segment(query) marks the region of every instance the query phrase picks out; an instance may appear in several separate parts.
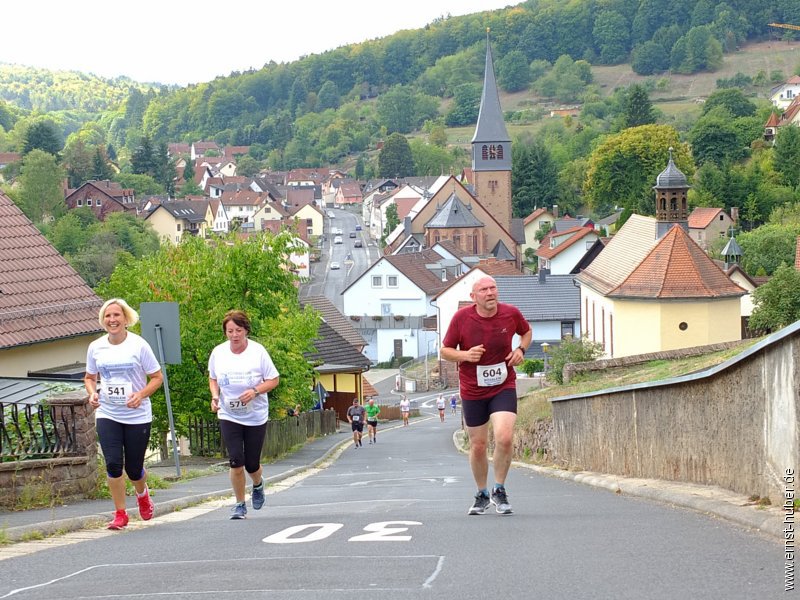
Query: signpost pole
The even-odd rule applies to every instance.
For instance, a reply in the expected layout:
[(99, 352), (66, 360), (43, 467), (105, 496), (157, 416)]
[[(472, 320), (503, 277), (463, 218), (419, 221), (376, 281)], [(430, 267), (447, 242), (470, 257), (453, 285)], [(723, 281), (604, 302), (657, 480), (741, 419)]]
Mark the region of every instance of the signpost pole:
[(179, 479), (181, 475), (180, 456), (174, 422), (167, 373), (165, 356), (162, 335), (162, 329), (160, 325), (156, 323), (155, 330), (159, 356), (159, 359), (162, 365), (165, 396), (170, 430), (172, 440), (173, 452), (176, 468), (176, 474)]

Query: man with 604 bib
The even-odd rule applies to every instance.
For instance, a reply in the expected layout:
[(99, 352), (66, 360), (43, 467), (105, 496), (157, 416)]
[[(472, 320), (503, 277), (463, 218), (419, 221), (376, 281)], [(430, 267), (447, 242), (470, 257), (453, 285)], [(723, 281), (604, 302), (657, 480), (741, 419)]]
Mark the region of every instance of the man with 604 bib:
[[(489, 276), (474, 282), (470, 296), (475, 303), (456, 312), (444, 337), (441, 355), (444, 359), (458, 363), (462, 413), (470, 443), (469, 462), (478, 491), (467, 514), (482, 515), (492, 502), (499, 514), (511, 514), (512, 510), (505, 488), (505, 481), (510, 467), (517, 407), (515, 366), (520, 364), (531, 341), (532, 332), (528, 323), (516, 307), (498, 302), (498, 293), (495, 280)], [(495, 446), (493, 457), (495, 482), (491, 491), (487, 489), (488, 469), (487, 444), (490, 421), (494, 432)], [(520, 336), (519, 344), (512, 350), (512, 342), (516, 334)]]

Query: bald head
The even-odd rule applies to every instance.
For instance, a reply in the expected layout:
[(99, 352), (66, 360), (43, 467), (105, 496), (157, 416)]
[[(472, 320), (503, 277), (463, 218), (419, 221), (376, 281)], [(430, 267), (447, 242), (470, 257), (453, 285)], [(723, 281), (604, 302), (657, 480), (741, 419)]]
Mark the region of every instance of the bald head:
[(498, 297), (496, 284), (495, 280), (491, 277), (486, 276), (479, 279), (473, 284), (470, 296), (472, 300), (476, 303), (476, 309), (479, 315), (483, 317), (490, 317), (496, 314), (498, 306)]

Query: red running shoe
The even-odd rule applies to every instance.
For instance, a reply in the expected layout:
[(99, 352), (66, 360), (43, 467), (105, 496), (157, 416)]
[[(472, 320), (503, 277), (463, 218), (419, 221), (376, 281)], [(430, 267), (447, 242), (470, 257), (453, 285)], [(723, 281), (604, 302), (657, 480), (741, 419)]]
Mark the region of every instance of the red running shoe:
[(140, 517), (142, 520), (146, 521), (151, 519), (153, 515), (154, 511), (154, 505), (149, 494), (149, 490), (147, 490), (144, 496), (137, 496), (137, 500)]
[(127, 513), (124, 509), (116, 510), (115, 514), (114, 519), (108, 524), (107, 529), (112, 530), (119, 530), (124, 528), (128, 523), (129, 519)]

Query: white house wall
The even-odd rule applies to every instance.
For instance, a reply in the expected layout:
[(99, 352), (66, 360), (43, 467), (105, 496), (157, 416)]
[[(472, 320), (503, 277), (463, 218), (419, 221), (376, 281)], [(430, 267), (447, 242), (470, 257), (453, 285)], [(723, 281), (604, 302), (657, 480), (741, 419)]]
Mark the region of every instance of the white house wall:
[[(343, 297), (343, 310), (345, 315), (371, 316), (384, 315), (382, 304), (391, 304), (391, 314), (417, 316), (433, 314), (433, 307), (427, 305), (426, 296), (422, 291), (405, 276), (397, 271), (387, 260), (381, 260), (346, 291)], [(397, 276), (398, 285), (395, 289), (387, 287), (387, 276)], [(381, 277), (381, 286), (372, 285), (373, 277)]]
[(579, 261), (583, 258), (587, 251), (588, 246), (595, 242), (598, 236), (592, 234), (586, 236), (561, 252), (550, 260), (551, 266), (550, 275), (560, 275), (569, 274)]

